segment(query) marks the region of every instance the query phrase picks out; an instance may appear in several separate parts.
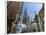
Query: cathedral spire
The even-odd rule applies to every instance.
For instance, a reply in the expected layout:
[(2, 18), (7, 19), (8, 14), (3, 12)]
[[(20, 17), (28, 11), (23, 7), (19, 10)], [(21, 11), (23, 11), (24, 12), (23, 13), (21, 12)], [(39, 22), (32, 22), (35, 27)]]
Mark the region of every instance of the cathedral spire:
[(24, 16), (27, 16), (27, 9), (25, 9)]
[(29, 22), (29, 15), (28, 17), (27, 9), (25, 9), (23, 20), (23, 23), (25, 23)]

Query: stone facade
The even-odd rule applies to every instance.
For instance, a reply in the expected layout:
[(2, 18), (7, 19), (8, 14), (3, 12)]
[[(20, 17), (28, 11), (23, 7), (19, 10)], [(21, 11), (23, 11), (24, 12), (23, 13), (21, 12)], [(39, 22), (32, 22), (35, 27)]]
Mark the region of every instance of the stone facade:
[(20, 11), (23, 4), (23, 2), (18, 2), (12, 1), (8, 1), (7, 8), (7, 30), (8, 34), (10, 32), (15, 32), (13, 31), (16, 26), (14, 25), (17, 25), (19, 20), (20, 15)]

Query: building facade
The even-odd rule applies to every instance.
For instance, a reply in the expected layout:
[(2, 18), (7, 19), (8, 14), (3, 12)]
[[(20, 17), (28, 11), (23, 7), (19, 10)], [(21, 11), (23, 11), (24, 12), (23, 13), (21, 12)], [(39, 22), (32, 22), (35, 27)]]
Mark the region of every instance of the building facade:
[(20, 14), (23, 4), (23, 2), (18, 2), (12, 1), (8, 1), (7, 4), (7, 33), (12, 32), (16, 31), (15, 30), (16, 25), (17, 26), (19, 20), (20, 20), (19, 16), (20, 18)]

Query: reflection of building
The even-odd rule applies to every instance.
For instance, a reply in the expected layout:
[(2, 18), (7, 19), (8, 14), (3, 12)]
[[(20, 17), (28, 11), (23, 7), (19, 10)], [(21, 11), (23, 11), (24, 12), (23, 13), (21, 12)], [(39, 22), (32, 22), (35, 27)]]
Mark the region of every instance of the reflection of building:
[(44, 5), (43, 5), (41, 10), (40, 11), (38, 16), (39, 22), (40, 31), (44, 31)]
[(23, 20), (24, 25), (25, 24), (29, 23), (29, 17), (27, 13), (27, 10), (25, 9)]
[(34, 23), (38, 24), (37, 25), (37, 28), (38, 32), (44, 31), (44, 5), (43, 5), (39, 13), (39, 14), (36, 15), (34, 19)]
[[(8, 33), (12, 31), (12, 33), (14, 29), (14, 25), (15, 24), (16, 25), (18, 23), (20, 14), (21, 8), (23, 4), (24, 3), (12, 1), (8, 1), (7, 8), (7, 31)], [(13, 25), (12, 21), (13, 22), (15, 21), (15, 22)]]
[(31, 31), (30, 27), (29, 18), (26, 8), (25, 10), (23, 18), (23, 21), (22, 21), (26, 26), (27, 27), (26, 32), (30, 32)]
[(35, 17), (33, 22), (32, 23), (32, 31), (34, 32), (38, 32), (38, 25), (37, 27), (38, 23), (38, 16), (35, 11)]
[(37, 23), (36, 22), (32, 22), (32, 32), (38, 32)]

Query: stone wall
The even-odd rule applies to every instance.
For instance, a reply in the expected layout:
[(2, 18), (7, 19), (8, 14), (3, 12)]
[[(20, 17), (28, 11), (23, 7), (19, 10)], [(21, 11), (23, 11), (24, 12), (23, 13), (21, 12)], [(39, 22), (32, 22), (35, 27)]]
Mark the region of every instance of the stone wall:
[[(7, 6), (7, 33), (11, 32), (11, 28), (15, 29), (13, 28), (14, 26), (14, 24), (12, 25), (13, 22), (16, 21), (15, 23), (18, 23), (18, 21), (17, 21), (20, 15), (20, 10), (22, 6), (22, 2), (19, 2), (11, 1), (6, 2), (8, 3)], [(12, 26), (13, 26), (13, 27), (12, 28)]]

